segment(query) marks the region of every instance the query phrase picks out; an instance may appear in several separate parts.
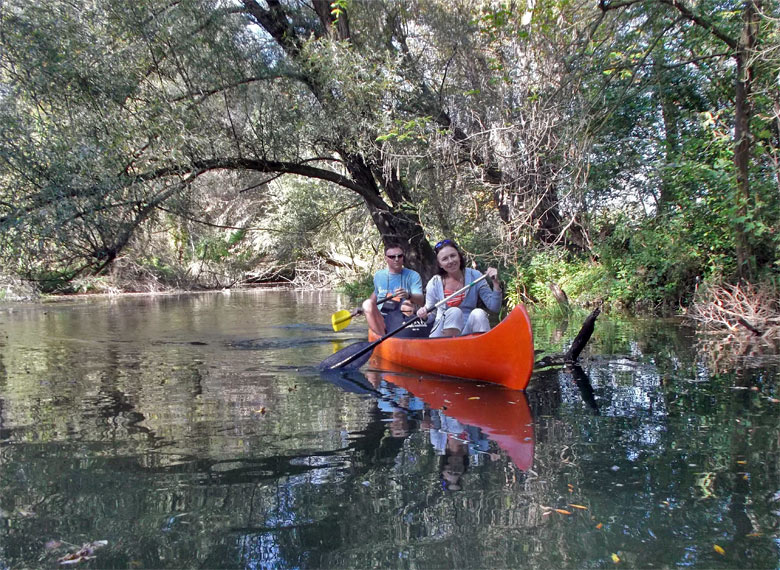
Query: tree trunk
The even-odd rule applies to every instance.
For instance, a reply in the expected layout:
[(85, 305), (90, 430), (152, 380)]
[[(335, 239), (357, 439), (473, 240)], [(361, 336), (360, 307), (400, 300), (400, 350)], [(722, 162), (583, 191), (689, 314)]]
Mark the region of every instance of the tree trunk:
[[(371, 217), (385, 245), (401, 243), (406, 251), (405, 266), (419, 272), (425, 282), (435, 273), (437, 266), (434, 252), (427, 240), (419, 218), (415, 212), (403, 210), (402, 205), (409, 196), (402, 182), (393, 176), (388, 180), (382, 175), (374, 172), (361, 157), (354, 156), (343, 153), (347, 169), (351, 176), (370, 196), (363, 195)], [(391, 204), (382, 199), (377, 181), (382, 182)]]
[(744, 25), (735, 56), (737, 67), (737, 73), (735, 93), (734, 160), (737, 187), (736, 198), (736, 209), (737, 215), (734, 228), (735, 234), (737, 263), (739, 277), (749, 281), (755, 273), (755, 259), (752, 253), (745, 224), (751, 197), (750, 190), (749, 171), (751, 144), (750, 123), (752, 108), (750, 99), (753, 75), (753, 69), (749, 62), (755, 45), (759, 19), (759, 14), (755, 0), (748, 0), (744, 11)]
[(661, 110), (664, 128), (664, 161), (666, 168), (662, 171), (660, 194), (658, 201), (659, 211), (663, 212), (675, 202), (670, 190), (674, 185), (669, 178), (670, 166), (677, 158), (679, 151), (679, 109), (674, 100), (674, 86), (670, 84), (665, 68), (666, 58), (663, 45), (661, 42), (654, 53), (653, 72), (656, 85), (656, 91), (657, 103)]
[[(352, 182), (348, 187), (360, 195), (366, 204), (372, 219), (384, 243), (402, 243), (407, 251), (405, 265), (419, 272), (425, 281), (436, 271), (435, 253), (426, 239), (423, 227), (417, 214), (403, 210), (403, 204), (409, 201), (409, 195), (402, 181), (391, 174), (389, 179), (380, 168), (372, 168), (371, 161), (382, 163), (379, 157), (357, 155), (341, 146), (336, 152), (341, 155)], [(267, 10), (255, 0), (242, 0), (247, 13), (272, 36), (289, 57), (306, 69), (311, 62), (301, 61), (301, 48), (302, 42), (295, 28), (291, 26), (285, 6), (278, 0), (266, 0)], [(351, 41), (347, 13), (340, 11), (337, 19), (333, 16), (331, 3), (325, 0), (314, 0), (313, 6), (323, 27), (321, 33), (337, 36), (341, 41)], [(328, 106), (329, 102), (339, 98), (335, 95), (327, 92), (319, 82), (315, 73), (303, 74), (313, 94), (323, 106)], [(381, 189), (386, 194), (387, 201), (382, 197)], [(349, 121), (351, 117), (345, 117), (344, 121)]]

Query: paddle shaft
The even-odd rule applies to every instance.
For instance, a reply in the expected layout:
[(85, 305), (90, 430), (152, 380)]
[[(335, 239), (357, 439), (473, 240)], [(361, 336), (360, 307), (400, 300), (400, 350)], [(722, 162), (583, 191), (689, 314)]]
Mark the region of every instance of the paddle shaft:
[[(358, 307), (351, 312), (346, 316), (340, 319), (335, 320), (332, 324), (334, 325), (342, 323), (342, 322), (351, 320), (351, 319), (362, 311), (362, 307)], [(379, 306), (388, 300), (392, 299), (394, 297), (385, 297), (385, 298), (377, 301), (377, 306)]]
[[(356, 360), (363, 355), (371, 350), (382, 342), (398, 333), (416, 321), (420, 320), (419, 316), (415, 316), (406, 321), (392, 331), (375, 341), (356, 353), (333, 365), (329, 369), (333, 369), (340, 368)], [(488, 274), (483, 274), (479, 278), (451, 294), (438, 302), (431, 309), (425, 308), (430, 312), (462, 293), (486, 278)]]

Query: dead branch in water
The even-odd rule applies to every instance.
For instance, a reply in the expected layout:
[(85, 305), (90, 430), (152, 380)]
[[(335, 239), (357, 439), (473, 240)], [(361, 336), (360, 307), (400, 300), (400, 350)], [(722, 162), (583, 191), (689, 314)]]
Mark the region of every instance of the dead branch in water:
[(553, 366), (562, 366), (576, 363), (581, 352), (589, 340), (595, 328), (595, 322), (601, 311), (601, 307), (597, 307), (585, 320), (579, 332), (573, 341), (569, 349), (564, 353), (546, 356), (534, 364), (534, 369)]
[(707, 328), (724, 328), (733, 333), (745, 330), (758, 337), (780, 337), (780, 304), (777, 291), (769, 285), (756, 285), (745, 283), (733, 285), (729, 284), (710, 285), (699, 294), (689, 312), (689, 316)]

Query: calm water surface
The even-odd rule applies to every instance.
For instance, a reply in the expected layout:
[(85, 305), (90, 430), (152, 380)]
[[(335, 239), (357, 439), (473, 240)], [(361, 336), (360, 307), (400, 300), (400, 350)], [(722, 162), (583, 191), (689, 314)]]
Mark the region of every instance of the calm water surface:
[[(321, 378), (315, 365), (338, 349), (365, 338), (365, 320), (357, 320), (338, 334), (330, 329), (330, 313), (351, 306), (338, 294), (262, 291), (105, 299), (85, 299), (30, 306), (0, 307), (0, 568), (58, 567), (61, 560), (92, 568), (736, 568), (780, 568), (780, 387), (776, 349), (740, 356), (707, 343), (677, 322), (617, 321), (601, 316), (580, 368), (536, 373), (525, 395), (480, 384), (369, 369), (336, 378)], [(559, 353), (576, 334), (584, 315), (567, 323), (534, 321), (537, 349)]]

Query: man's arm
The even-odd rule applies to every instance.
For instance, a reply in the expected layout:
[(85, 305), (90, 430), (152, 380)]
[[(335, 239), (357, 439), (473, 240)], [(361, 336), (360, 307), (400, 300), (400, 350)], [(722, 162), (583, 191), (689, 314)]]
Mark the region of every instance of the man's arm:
[(411, 270), (413, 274), (412, 276), (410, 292), (410, 300), (418, 306), (424, 306), (425, 302), (425, 297), (423, 293), (422, 283), (421, 276), (415, 271)]

